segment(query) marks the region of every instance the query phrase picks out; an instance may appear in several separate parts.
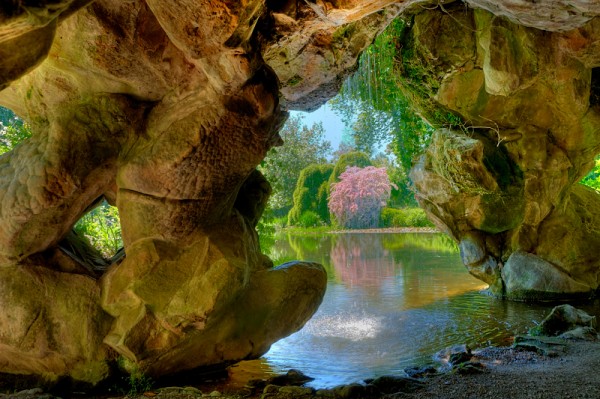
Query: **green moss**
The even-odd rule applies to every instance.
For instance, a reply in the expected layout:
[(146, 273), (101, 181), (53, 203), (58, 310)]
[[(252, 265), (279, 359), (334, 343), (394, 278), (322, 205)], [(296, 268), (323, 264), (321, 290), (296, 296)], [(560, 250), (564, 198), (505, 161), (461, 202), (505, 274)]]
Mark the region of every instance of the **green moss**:
[(349, 38), (353, 36), (353, 35), (356, 31), (356, 24), (354, 23), (350, 23), (345, 25), (344, 25), (339, 28), (333, 33), (332, 38), (334, 42), (339, 42)]
[(286, 85), (291, 87), (295, 86), (299, 84), (303, 81), (303, 79), (302, 77), (298, 75), (294, 75), (293, 77), (289, 79), (286, 83)]

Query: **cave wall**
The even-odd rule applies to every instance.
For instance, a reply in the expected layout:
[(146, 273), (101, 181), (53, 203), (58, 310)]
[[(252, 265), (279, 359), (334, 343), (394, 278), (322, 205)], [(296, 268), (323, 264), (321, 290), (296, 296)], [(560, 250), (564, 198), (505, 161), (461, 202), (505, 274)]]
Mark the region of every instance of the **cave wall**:
[[(0, 371), (56, 381), (64, 377), (93, 384), (105, 380), (117, 364), (122, 370), (160, 376), (198, 367), (261, 356), (274, 341), (299, 329), (316, 310), (323, 296), (326, 277), (321, 265), (301, 261), (275, 267), (260, 251), (255, 227), (270, 192), (269, 183), (254, 169), (271, 147), (282, 144), (278, 132), (290, 109), (313, 110), (335, 94), (344, 78), (355, 68), (357, 58), (389, 21), (399, 15), (414, 19), (412, 39), (416, 63), (429, 87), (422, 104), (460, 114), (469, 126), (487, 126), (467, 134), (441, 130), (413, 173), (423, 205), (438, 224), (460, 242), (463, 258), (471, 272), (503, 293), (510, 292), (506, 272), (524, 264), (531, 270), (555, 270), (556, 280), (569, 283), (567, 293), (586, 293), (597, 287), (595, 256), (583, 250), (596, 227), (595, 196), (573, 184), (585, 173), (598, 149), (595, 105), (588, 102), (596, 56), (598, 7), (583, 1), (469, 1), (468, 5), (412, 0), (275, 1), (119, 0), (4, 2), (0, 7), (0, 105), (10, 108), (30, 124), (34, 136), (0, 159), (0, 300), (4, 309), (0, 326)], [(120, 208), (126, 256), (101, 275), (64, 252), (72, 225), (103, 196)], [(453, 170), (440, 170), (440, 159), (455, 160)], [(566, 231), (564, 226), (573, 222), (581, 226)]]
[[(594, 19), (576, 29), (565, 32), (552, 32), (523, 26), (480, 9), (468, 9), (455, 5), (444, 12), (433, 10), (415, 15), (407, 40), (403, 62), (408, 91), (415, 95), (424, 115), (441, 127), (434, 135), (430, 146), (411, 171), (419, 201), (438, 225), (458, 241), (463, 261), (471, 273), (489, 284), (495, 294), (521, 300), (546, 300), (594, 296), (600, 282), (600, 262), (596, 249), (600, 243), (599, 196), (595, 191), (576, 183), (589, 171), (600, 148), (600, 109), (595, 101), (594, 70), (599, 64), (600, 58), (593, 50), (598, 40), (598, 20)], [(440, 115), (459, 116), (463, 123), (446, 123)], [(451, 46), (433, 37), (452, 37)]]

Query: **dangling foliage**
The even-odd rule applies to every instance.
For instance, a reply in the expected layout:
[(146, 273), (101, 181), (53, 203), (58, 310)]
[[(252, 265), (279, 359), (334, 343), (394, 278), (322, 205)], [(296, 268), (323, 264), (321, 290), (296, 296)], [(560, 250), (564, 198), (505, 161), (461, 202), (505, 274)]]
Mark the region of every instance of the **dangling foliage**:
[(422, 152), (431, 137), (432, 128), (414, 112), (401, 89), (401, 53), (403, 36), (407, 25), (403, 19), (396, 19), (378, 36), (374, 42), (361, 56), (357, 71), (345, 82), (339, 95), (331, 102), (335, 110), (340, 113), (347, 124), (352, 124), (354, 142), (358, 150), (373, 154), (379, 145), (391, 137), (391, 148), (404, 169), (409, 171), (414, 157)]

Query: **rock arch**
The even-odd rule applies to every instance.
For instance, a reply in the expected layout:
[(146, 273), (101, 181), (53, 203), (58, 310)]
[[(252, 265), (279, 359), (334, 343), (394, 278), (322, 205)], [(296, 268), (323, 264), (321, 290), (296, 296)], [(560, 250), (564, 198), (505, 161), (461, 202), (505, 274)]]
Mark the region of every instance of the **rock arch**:
[[(281, 144), (277, 132), (289, 109), (314, 109), (334, 94), (362, 51), (393, 17), (415, 15), (411, 38), (427, 73), (438, 83), (425, 102), (463, 117), (475, 125), (494, 121), (488, 129), (475, 129), (471, 135), (442, 130), (413, 173), (423, 205), (442, 227), (459, 241), (467, 268), (505, 295), (516, 297), (540, 291), (511, 283), (524, 281), (516, 270), (552, 270), (567, 294), (588, 294), (598, 288), (597, 257), (583, 247), (597, 242), (595, 196), (573, 184), (585, 173), (598, 149), (596, 104), (589, 100), (597, 58), (599, 6), (584, 1), (468, 1), (465, 10), (428, 1), (238, 1), (58, 0), (49, 2), (10, 2), (0, 7), (0, 102), (30, 122), (35, 136), (0, 159), (0, 304), (0, 372), (35, 375), (50, 380), (65, 377), (94, 384), (104, 379), (119, 357), (126, 368), (157, 376), (201, 366), (259, 356), (276, 340), (300, 328), (318, 307), (324, 291), (325, 275), (320, 265), (301, 262), (274, 267), (261, 253), (254, 228), (269, 193), (269, 185), (254, 169), (270, 147)], [(88, 207), (103, 196), (115, 199), (121, 214), (127, 258), (111, 267), (99, 280), (79, 271), (57, 246)], [(453, 176), (434, 166), (438, 156), (459, 157)], [(459, 52), (439, 47), (445, 36), (465, 45)], [(469, 176), (470, 192), (460, 189), (458, 176)], [(557, 246), (567, 233), (573, 238)]]

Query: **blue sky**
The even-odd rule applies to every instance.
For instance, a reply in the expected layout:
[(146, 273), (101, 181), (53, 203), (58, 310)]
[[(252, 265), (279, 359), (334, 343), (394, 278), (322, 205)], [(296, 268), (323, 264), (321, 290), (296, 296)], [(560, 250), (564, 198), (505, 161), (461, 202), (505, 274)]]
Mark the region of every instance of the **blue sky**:
[(333, 111), (331, 107), (325, 104), (312, 113), (296, 111), (290, 111), (291, 115), (302, 115), (304, 124), (310, 127), (315, 123), (322, 122), (325, 132), (326, 140), (330, 141), (332, 146), (333, 151), (337, 150), (342, 137), (342, 135), (345, 125), (339, 116)]

